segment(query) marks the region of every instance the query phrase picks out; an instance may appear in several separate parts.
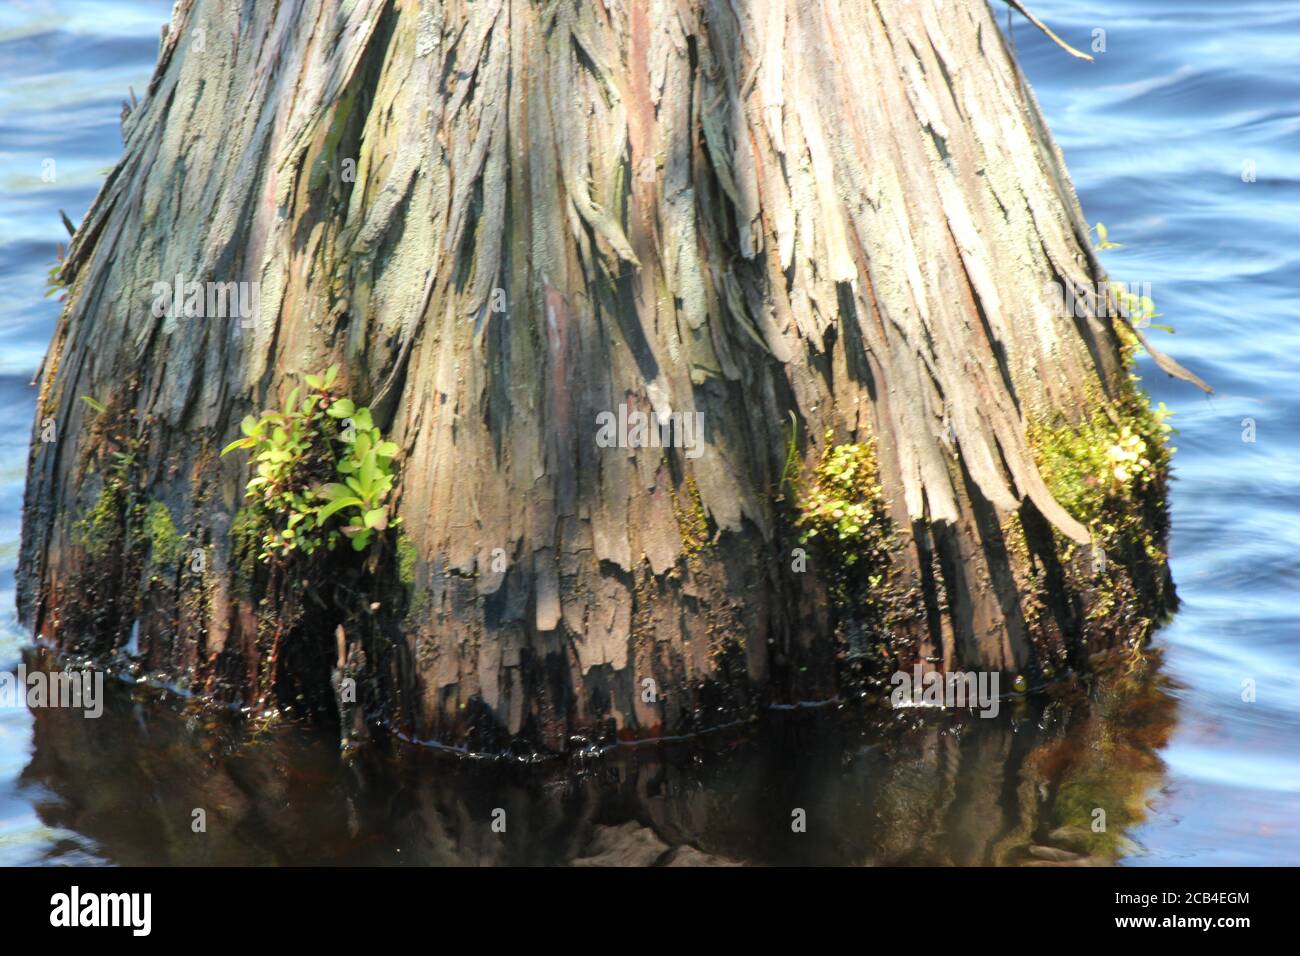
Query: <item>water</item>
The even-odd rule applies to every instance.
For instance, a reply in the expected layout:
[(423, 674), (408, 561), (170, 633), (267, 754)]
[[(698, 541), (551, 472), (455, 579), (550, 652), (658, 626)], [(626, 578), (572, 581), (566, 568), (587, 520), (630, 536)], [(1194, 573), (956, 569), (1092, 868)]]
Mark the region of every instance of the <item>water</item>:
[[(1152, 370), (1143, 373), (1151, 394), (1177, 410), (1172, 565), (1183, 607), (1159, 640), (1178, 688), (1180, 726), (1162, 755), (1167, 773), (1147, 823), (1130, 834), (1146, 852), (1133, 862), (1215, 864), (1300, 863), (1300, 509), (1300, 74), (1294, 66), (1300, 6), (1292, 2), (1181, 0), (1146, 2), (1041, 0), (1032, 7), (1062, 35), (1082, 46), (1098, 27), (1106, 29), (1106, 49), (1092, 66), (1061, 55), (1022, 22), (1015, 29), (1021, 61), (1064, 152), (1089, 222), (1103, 221), (1124, 248), (1102, 253), (1107, 268), (1117, 279), (1152, 283), (1154, 299), (1176, 334), (1153, 333), (1162, 345), (1213, 385), (1217, 395), (1208, 399)], [(1257, 700), (1243, 702), (1243, 680), (1255, 680)], [(1255, 421), (1256, 442), (1242, 441), (1246, 418)], [(1257, 181), (1242, 181), (1252, 162)]]
[[(1294, 67), (1300, 5), (1283, 0), (1036, 0), (1031, 7), (1071, 43), (1087, 49), (1095, 28), (1105, 29), (1106, 51), (1091, 65), (1073, 61), (1020, 19), (1013, 29), (1021, 60), (1066, 158), (1089, 222), (1104, 221), (1123, 248), (1102, 254), (1114, 279), (1149, 283), (1174, 336), (1154, 332), (1158, 342), (1217, 388), (1210, 399), (1144, 365), (1147, 388), (1177, 412), (1172, 558), (1183, 609), (1158, 638), (1162, 674), (1112, 680), (1099, 695), (1008, 706), (997, 720), (928, 720), (918, 732), (864, 732), (828, 713), (773, 714), (758, 745), (749, 733), (625, 750), (569, 768), (509, 767), (405, 748), (341, 762), (334, 741), (294, 726), (244, 727), (142, 687), (116, 687), (99, 721), (49, 709), (0, 708), (0, 863), (559, 863), (584, 858), (690, 863), (693, 859), (827, 863), (1028, 862), (1070, 851), (1079, 861), (1216, 865), (1300, 863), (1300, 606), (1300, 160), (1300, 76)], [(52, 331), (58, 303), (42, 299), (46, 273), (65, 234), (57, 210), (78, 221), (120, 150), (119, 111), (130, 84), (140, 93), (150, 76), (169, 2), (11, 2), (0, 9), (0, 286), (0, 485), (0, 667), (14, 667), (27, 640), (14, 622), (13, 579), (33, 390), (28, 386)], [(1106, 835), (1079, 828), (1099, 805), (1108, 808)], [(796, 808), (808, 816), (808, 833), (791, 832)], [(490, 830), (497, 809), (511, 821), (504, 835)], [(194, 810), (206, 813), (207, 833), (193, 833)], [(1254, 420), (1256, 442), (1242, 442), (1244, 419)], [(45, 159), (55, 160), (55, 182), (41, 181)], [(1255, 681), (1256, 700), (1242, 700), (1245, 680)]]

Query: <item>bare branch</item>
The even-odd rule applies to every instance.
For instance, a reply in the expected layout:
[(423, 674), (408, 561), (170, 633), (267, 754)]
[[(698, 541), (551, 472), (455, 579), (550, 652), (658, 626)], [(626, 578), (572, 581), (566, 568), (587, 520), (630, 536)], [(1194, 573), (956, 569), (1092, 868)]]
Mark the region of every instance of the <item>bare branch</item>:
[(1065, 42), (1044, 23), (1033, 14), (1018, 0), (1003, 0), (1011, 7), (1020, 13), (1059, 46), (1074, 57), (1090, 62), (1095, 62), (1093, 57), (1076, 49)]
[(1136, 336), (1141, 344), (1151, 356), (1159, 368), (1171, 376), (1195, 385), (1208, 394), (1213, 394), (1213, 389), (1203, 380), (1188, 370), (1171, 357), (1152, 346), (1148, 338), (1139, 327), (1126, 318), (1125, 320)]

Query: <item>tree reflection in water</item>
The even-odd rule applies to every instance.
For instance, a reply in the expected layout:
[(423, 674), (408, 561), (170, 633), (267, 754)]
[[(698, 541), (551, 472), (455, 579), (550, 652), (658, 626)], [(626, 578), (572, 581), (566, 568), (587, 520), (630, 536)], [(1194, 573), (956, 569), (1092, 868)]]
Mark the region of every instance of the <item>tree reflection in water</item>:
[[(590, 757), (527, 764), (459, 755), (409, 745), (375, 746), (346, 761), (331, 736), (285, 721), (258, 728), (160, 692), (111, 682), (104, 715), (95, 721), (62, 710), (34, 710), (34, 751), (22, 779), (44, 824), (76, 834), (47, 848), (47, 863), (93, 856), (116, 864), (349, 864), (482, 865), (627, 864), (1104, 865), (1137, 851), (1124, 834), (1145, 817), (1147, 799), (1163, 782), (1159, 753), (1174, 725), (1176, 704), (1150, 655), (1138, 667), (1118, 666), (1089, 689), (1006, 703), (997, 719), (901, 712), (869, 719), (828, 709), (772, 713), (762, 727), (678, 743), (623, 746)], [(207, 832), (194, 832), (195, 809), (204, 810)], [(794, 831), (795, 810), (804, 810), (806, 832)], [(1093, 829), (1097, 810), (1104, 811), (1105, 830)]]

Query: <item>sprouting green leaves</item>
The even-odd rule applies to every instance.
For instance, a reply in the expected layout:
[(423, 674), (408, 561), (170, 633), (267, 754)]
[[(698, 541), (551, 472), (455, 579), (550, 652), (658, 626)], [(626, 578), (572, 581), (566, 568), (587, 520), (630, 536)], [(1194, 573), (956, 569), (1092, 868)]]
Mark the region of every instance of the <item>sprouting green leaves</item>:
[(319, 521), (323, 522), (336, 513), (344, 508), (358, 506), (363, 504), (362, 499), (352, 496), (342, 496), (332, 500), (319, 509), (317, 516)]
[(1122, 244), (1109, 241), (1107, 228), (1104, 223), (1099, 221), (1094, 227), (1098, 237), (1098, 242), (1096, 246), (1097, 251), (1102, 251), (1112, 249), (1122, 248)]
[(395, 443), (383, 440), (380, 430), (374, 426), (370, 410), (365, 407), (356, 407), (350, 400), (342, 399), (331, 405), (330, 416), (347, 419), (352, 426), (339, 436), (344, 447), (337, 463), (337, 472), (344, 477), (345, 487), (336, 485), (326, 487), (343, 491), (331, 491), (330, 515), (342, 510), (347, 521), (341, 530), (351, 541), (355, 550), (365, 550), (374, 531), (383, 531), (396, 520), (391, 519), (387, 499), (392, 490), (395, 478), (392, 462), (398, 450)]
[(98, 414), (102, 414), (107, 410), (106, 406), (89, 396), (84, 395), (80, 396), (80, 400), (86, 403), (88, 407), (89, 407)]
[(290, 392), (282, 411), (267, 411), (259, 418), (249, 415), (240, 424), (241, 436), (222, 450), (222, 456), (236, 449), (251, 449), (255, 472), (246, 485), (246, 494), (266, 525), (261, 558), (301, 551), (310, 554), (320, 547), (332, 548), (343, 537), (348, 537), (355, 552), (365, 551), (374, 535), (401, 521), (390, 516), (389, 500), (395, 481), (394, 459), (398, 451), (397, 444), (384, 440), (368, 408), (331, 393), (339, 368), (332, 365), (323, 375), (305, 375), (303, 381), (310, 391), (304, 396), (300, 385)]
[(60, 302), (64, 298), (69, 285), (61, 275), (64, 264), (64, 247), (61, 242), (57, 247), (56, 262), (49, 268), (47, 275), (45, 299), (60, 293)]
[(338, 365), (333, 365), (322, 375), (306, 375), (304, 378), (305, 383), (311, 388), (320, 391), (328, 391), (333, 384), (337, 377), (338, 369)]
[(1172, 334), (1175, 330), (1171, 325), (1152, 322), (1153, 319), (1163, 317), (1162, 313), (1157, 312), (1153, 299), (1148, 295), (1141, 295), (1131, 292), (1122, 282), (1112, 282), (1109, 287), (1120, 315), (1127, 319), (1130, 324), (1138, 328), (1157, 328)]

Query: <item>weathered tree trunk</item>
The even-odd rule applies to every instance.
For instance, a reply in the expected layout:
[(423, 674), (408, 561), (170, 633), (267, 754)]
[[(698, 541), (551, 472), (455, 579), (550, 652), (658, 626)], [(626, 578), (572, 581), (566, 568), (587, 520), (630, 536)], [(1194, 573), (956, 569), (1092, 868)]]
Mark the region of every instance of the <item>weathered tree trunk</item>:
[[(299, 0), (278, 4), (181, 0), (146, 98), (125, 122), (126, 150), (79, 229), (64, 268), (72, 289), (44, 369), (37, 425), (51, 418), (59, 440), (32, 445), (20, 586), (21, 613), (46, 639), (105, 659), (130, 644), (151, 670), (226, 700), (254, 703), (266, 691), (273, 644), (284, 643), (269, 676), (282, 702), (322, 700), (341, 622), (353, 647), (365, 715), (417, 737), (497, 747), (508, 737), (561, 749), (570, 734), (657, 736), (742, 719), (764, 704), (854, 695), (875, 675), (912, 665), (990, 669), (1038, 680), (1085, 666), (1089, 651), (1145, 630), (1170, 597), (1163, 555), (1163, 472), (1118, 499), (1142, 534), (1116, 537), (1054, 498), (1037, 430), (1144, 419), (1124, 365), (1123, 329), (1051, 308), (1049, 284), (1092, 289), (1102, 279), (1063, 163), (984, 3), (757, 0), (446, 0)], [(318, 603), (277, 632), (279, 586), (241, 552), (237, 525), (246, 459), (218, 454), (245, 415), (277, 402), (294, 377), (338, 362), (345, 392), (368, 403), (400, 450), (400, 527), (347, 601)], [(855, 577), (825, 544), (800, 542), (798, 511), (829, 445), (873, 448), (893, 536), (887, 565)], [(153, 316), (154, 283), (187, 280), (258, 283), (257, 320)], [(702, 414), (705, 441), (697, 448), (601, 447), (596, 418), (619, 408)]]

